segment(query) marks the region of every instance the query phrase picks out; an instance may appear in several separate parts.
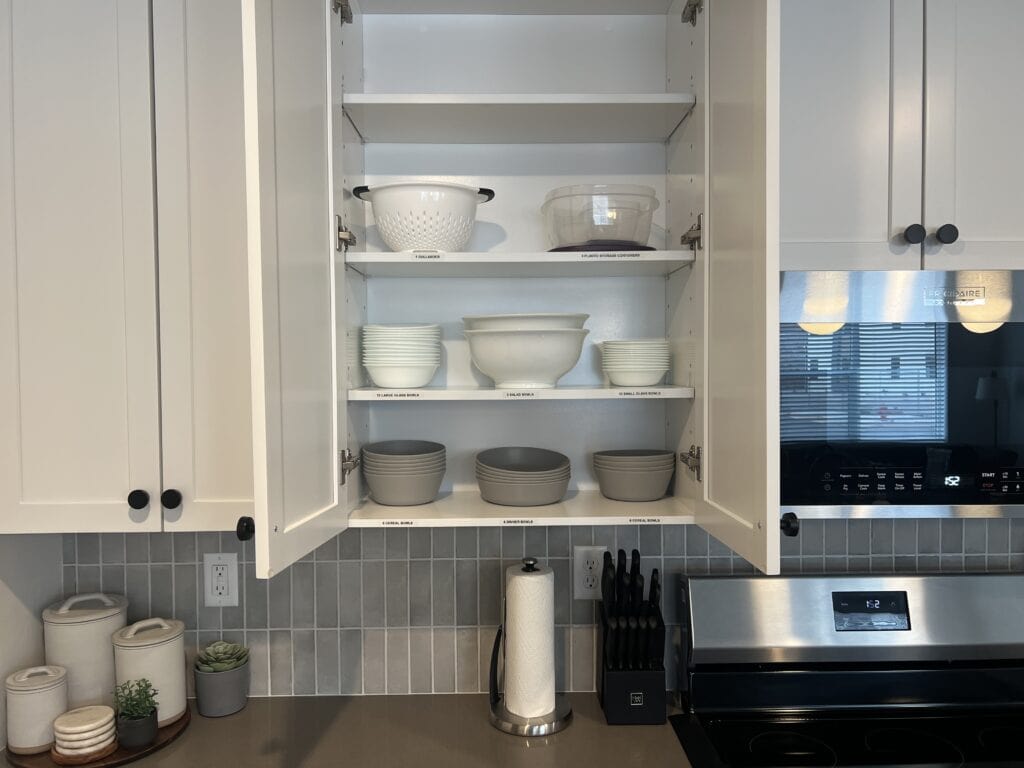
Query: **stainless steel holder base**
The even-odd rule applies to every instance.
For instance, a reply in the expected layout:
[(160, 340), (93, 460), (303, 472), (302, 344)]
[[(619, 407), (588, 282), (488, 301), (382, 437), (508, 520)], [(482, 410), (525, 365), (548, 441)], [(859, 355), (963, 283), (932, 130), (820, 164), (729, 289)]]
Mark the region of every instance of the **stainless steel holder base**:
[(567, 696), (559, 694), (555, 696), (555, 710), (540, 717), (526, 718), (516, 715), (508, 711), (504, 704), (503, 697), (499, 696), (491, 703), (490, 712), (490, 723), (501, 731), (518, 736), (545, 736), (553, 734), (565, 729), (572, 720), (572, 709)]

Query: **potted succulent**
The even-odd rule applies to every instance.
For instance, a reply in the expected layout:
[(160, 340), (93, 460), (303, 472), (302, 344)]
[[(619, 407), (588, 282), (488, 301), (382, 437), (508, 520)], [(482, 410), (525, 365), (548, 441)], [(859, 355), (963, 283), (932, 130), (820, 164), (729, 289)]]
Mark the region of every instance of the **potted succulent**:
[(195, 661), (195, 684), (198, 712), (205, 717), (220, 717), (236, 713), (245, 707), (249, 693), (250, 681), (249, 650), (242, 644), (218, 641), (201, 650)]
[(141, 749), (149, 746), (156, 740), (158, 729), (156, 691), (148, 679), (143, 678), (136, 680), (129, 680), (117, 686), (114, 692), (117, 720), (116, 727), (118, 742), (124, 749)]

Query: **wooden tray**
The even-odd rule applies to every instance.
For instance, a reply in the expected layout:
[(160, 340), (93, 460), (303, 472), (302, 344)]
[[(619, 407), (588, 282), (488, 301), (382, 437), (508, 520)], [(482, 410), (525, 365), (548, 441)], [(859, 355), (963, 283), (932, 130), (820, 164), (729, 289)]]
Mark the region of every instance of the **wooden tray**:
[[(174, 723), (159, 729), (156, 741), (148, 747), (136, 750), (130, 750), (119, 747), (113, 753), (89, 763), (79, 764), (86, 768), (113, 768), (127, 764), (147, 756), (165, 747), (179, 737), (186, 729), (190, 722), (191, 711), (187, 707), (182, 717)], [(16, 768), (60, 768), (48, 752), (32, 755), (18, 755), (8, 752), (6, 756), (9, 763)]]

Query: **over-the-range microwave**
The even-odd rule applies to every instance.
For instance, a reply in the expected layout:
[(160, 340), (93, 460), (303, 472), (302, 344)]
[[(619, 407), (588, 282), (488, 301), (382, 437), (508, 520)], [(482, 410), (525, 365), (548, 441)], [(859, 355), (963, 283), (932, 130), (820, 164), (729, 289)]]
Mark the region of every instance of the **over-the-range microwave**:
[(853, 517), (880, 513), (913, 517), (1024, 515), (1024, 271), (783, 272), (780, 311), (781, 508), (800, 517)]

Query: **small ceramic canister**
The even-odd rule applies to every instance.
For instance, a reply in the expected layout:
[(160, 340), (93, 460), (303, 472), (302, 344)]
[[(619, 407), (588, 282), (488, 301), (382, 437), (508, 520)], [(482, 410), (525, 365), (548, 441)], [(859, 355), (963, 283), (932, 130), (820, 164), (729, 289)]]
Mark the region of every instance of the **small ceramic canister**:
[(33, 754), (48, 751), (54, 743), (53, 721), (67, 710), (67, 671), (61, 666), (41, 666), (20, 670), (7, 677), (5, 685), (7, 702), (7, 749), (14, 754)]
[(184, 625), (182, 621), (150, 618), (121, 629), (113, 634), (116, 681), (118, 685), (131, 680), (148, 679), (157, 691), (158, 724), (161, 728), (176, 721), (184, 714), (186, 707), (186, 663), (184, 649)]

